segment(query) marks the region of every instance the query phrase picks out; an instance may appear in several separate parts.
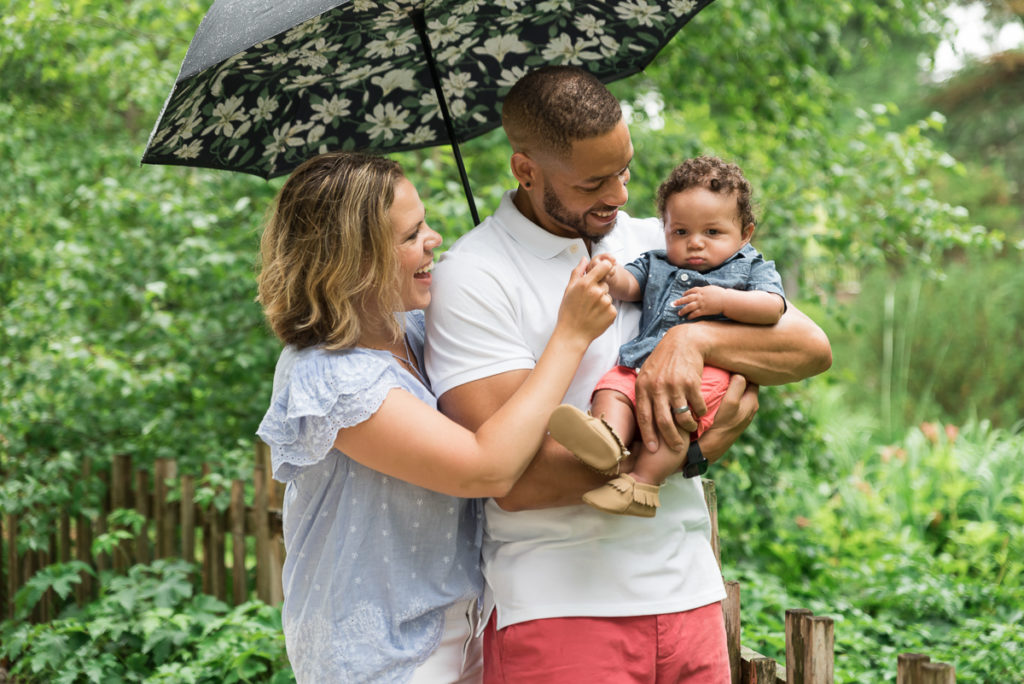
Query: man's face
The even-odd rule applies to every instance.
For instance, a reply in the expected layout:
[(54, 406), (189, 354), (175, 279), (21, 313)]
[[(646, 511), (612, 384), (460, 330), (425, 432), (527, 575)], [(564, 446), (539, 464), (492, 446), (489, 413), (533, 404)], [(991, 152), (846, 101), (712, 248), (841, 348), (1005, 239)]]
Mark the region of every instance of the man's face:
[(614, 228), (619, 208), (629, 199), (626, 187), (630, 177), (629, 166), (633, 156), (633, 147), (625, 121), (621, 122), (607, 134), (574, 142), (569, 157), (557, 157), (553, 155), (537, 155), (534, 160), (538, 163), (541, 206), (536, 206), (536, 196), (531, 196), (537, 223), (550, 232), (565, 237), (579, 237), (593, 244), (598, 242)]

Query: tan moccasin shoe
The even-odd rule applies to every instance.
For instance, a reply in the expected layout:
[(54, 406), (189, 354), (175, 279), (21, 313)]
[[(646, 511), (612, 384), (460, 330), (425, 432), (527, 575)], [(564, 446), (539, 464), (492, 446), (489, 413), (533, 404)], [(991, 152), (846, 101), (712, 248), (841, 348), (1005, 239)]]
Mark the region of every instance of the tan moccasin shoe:
[(549, 419), (548, 429), (551, 437), (567, 448), (581, 461), (592, 468), (606, 474), (618, 474), (618, 463), (630, 454), (614, 431), (604, 420), (590, 415), (571, 405), (563, 404), (556, 408)]
[(654, 517), (660, 504), (659, 493), (660, 486), (637, 482), (630, 474), (624, 474), (583, 495), (583, 500), (590, 505), (608, 513), (641, 517)]

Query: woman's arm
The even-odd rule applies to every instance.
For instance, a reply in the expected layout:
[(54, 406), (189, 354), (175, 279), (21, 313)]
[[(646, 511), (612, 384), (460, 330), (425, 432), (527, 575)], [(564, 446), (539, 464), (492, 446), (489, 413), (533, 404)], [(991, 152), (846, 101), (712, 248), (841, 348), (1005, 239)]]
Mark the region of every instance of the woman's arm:
[(537, 364), (506, 403), (474, 432), (462, 427), (403, 390), (393, 389), (373, 417), (359, 424), (339, 431), (334, 445), (351, 458), (375, 470), (432, 490), (461, 497), (503, 496), (511, 489), (539, 448), (544, 437), (549, 415), (562, 399), (590, 342), (607, 328), (615, 318), (616, 312), (603, 280), (611, 266), (603, 263), (586, 272), (582, 260), (573, 273), (563, 299), (555, 329)]

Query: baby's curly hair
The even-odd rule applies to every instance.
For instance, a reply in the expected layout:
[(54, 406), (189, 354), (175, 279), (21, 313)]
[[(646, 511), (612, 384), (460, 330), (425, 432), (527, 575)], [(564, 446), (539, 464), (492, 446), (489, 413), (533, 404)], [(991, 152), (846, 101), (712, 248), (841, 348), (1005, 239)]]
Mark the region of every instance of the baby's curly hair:
[(656, 199), (658, 215), (664, 221), (667, 201), (673, 195), (694, 187), (703, 187), (713, 192), (725, 194), (736, 193), (737, 210), (741, 228), (756, 223), (753, 211), (751, 196), (751, 185), (736, 164), (728, 163), (717, 157), (702, 156), (686, 160), (675, 168), (664, 182), (659, 186)]

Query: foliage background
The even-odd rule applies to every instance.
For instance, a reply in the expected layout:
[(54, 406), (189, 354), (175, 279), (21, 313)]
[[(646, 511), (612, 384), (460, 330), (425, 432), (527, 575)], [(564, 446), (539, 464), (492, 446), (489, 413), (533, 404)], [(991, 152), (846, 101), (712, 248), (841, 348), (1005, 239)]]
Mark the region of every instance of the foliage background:
[[(951, 2), (718, 0), (699, 15), (643, 74), (611, 86), (629, 107), (636, 155), (628, 212), (650, 213), (653, 189), (679, 159), (704, 152), (724, 156), (743, 166), (760, 200), (759, 248), (778, 262), (791, 296), (830, 332), (837, 362), (829, 374), (808, 383), (763, 391), (760, 416), (719, 472), (726, 560), (749, 589), (747, 637), (777, 653), (781, 615), (791, 599), (824, 614), (842, 614), (836, 646), (848, 680), (887, 674), (901, 650), (921, 650), (961, 662), (961, 681), (997, 681), (1024, 665), (1020, 635), (1022, 507), (1018, 391), (1022, 380), (1021, 343), (1022, 139), (1024, 60), (1018, 52), (971, 65), (949, 83), (929, 83), (926, 57), (952, 28), (941, 12)], [(9, 161), (0, 203), (0, 510), (24, 514), (23, 549), (43, 546), (56, 510), (90, 513), (99, 499), (99, 482), (76, 477), (86, 457), (101, 469), (115, 453), (131, 453), (142, 466), (160, 457), (176, 459), (185, 472), (209, 462), (220, 477), (248, 477), (252, 435), (263, 412), (279, 347), (262, 322), (254, 297), (254, 269), (262, 216), (280, 182), (188, 168), (139, 166), (143, 146), (207, 2), (8, 0), (0, 15), (0, 158)], [(448, 151), (436, 148), (399, 157), (427, 203), (430, 219), (450, 243), (471, 224)], [(497, 130), (463, 146), (481, 215), (492, 211), (510, 180), (505, 142)], [(956, 439), (929, 440), (917, 426), (925, 419), (963, 427)], [(111, 607), (108, 600), (52, 631), (74, 633)], [(185, 598), (160, 607), (191, 617), (218, 612)], [(1017, 645), (999, 657), (967, 653), (976, 640)], [(995, 1), (989, 7), (996, 21), (1020, 21)], [(218, 640), (184, 625), (176, 639)]]

